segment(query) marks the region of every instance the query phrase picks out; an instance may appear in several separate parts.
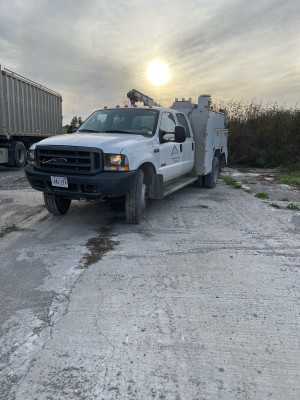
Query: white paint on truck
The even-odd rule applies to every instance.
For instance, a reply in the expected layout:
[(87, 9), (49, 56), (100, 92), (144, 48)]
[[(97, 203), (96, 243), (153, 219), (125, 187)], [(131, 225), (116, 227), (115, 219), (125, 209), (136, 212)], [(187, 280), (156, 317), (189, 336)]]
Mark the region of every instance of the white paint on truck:
[[(46, 139), (31, 147), (29, 163), (26, 169), (26, 175), (32, 187), (45, 193), (45, 203), (50, 213), (61, 215), (67, 212), (72, 199), (88, 198), (95, 199), (107, 196), (126, 196), (126, 216), (128, 222), (139, 223), (147, 198), (159, 199), (193, 182), (198, 186), (213, 188), (217, 183), (220, 167), (227, 163), (227, 115), (225, 111), (215, 112), (210, 105), (210, 96), (200, 96), (196, 105), (189, 100), (175, 101), (171, 108), (126, 106), (99, 110), (93, 113), (83, 124), (77, 132), (71, 135), (63, 135)], [(65, 186), (59, 187), (50, 183), (63, 181)], [(65, 179), (56, 180), (56, 176)]]

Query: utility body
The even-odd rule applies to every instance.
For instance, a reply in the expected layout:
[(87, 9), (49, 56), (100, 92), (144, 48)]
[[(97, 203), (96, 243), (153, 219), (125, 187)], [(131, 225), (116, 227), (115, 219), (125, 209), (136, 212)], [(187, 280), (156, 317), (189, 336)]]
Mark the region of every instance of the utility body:
[(28, 152), (28, 164), (25, 170), (27, 178), (33, 188), (44, 192), (45, 204), (50, 213), (60, 215), (67, 212), (72, 199), (95, 199), (125, 196), (125, 211), (127, 221), (131, 223), (139, 222), (148, 199), (162, 199), (167, 195), (194, 182), (195, 186), (212, 188), (216, 185), (220, 169), (227, 163), (227, 112), (224, 110), (217, 112), (210, 107), (210, 96), (200, 96), (196, 105), (189, 100), (176, 100), (170, 108), (149, 106), (138, 107), (137, 105), (102, 109), (94, 112), (75, 133), (46, 139), (33, 145)]
[(26, 164), (26, 153), (31, 145), (45, 138), (62, 133), (62, 99), (61, 95), (20, 75), (6, 69), (2, 70), (0, 65), (0, 164), (5, 164), (11, 166), (24, 167)]

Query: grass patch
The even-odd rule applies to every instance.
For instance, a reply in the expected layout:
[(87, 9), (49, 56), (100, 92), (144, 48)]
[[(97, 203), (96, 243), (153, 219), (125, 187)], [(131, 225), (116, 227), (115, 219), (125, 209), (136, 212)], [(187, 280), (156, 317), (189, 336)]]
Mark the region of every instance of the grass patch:
[(263, 199), (269, 199), (269, 197), (268, 193), (262, 192), (255, 194), (255, 197)]
[(12, 226), (8, 226), (3, 229), (4, 230), (0, 232), (0, 238), (2, 238), (6, 235), (14, 231), (17, 231), (18, 229), (16, 225), (10, 225)]
[(280, 199), (280, 201), (289, 201), (289, 199), (287, 198), (284, 198)]
[(228, 176), (222, 175), (220, 175), (220, 178), (225, 181), (227, 185), (230, 185), (234, 187), (235, 188), (240, 188), (243, 186), (240, 184), (234, 179)]
[(291, 210), (295, 210), (300, 211), (300, 205), (295, 203), (292, 203), (288, 204), (286, 208)]
[(290, 172), (282, 173), (277, 176), (277, 178), (281, 183), (290, 184), (300, 185), (300, 171), (293, 171), (295, 172)]

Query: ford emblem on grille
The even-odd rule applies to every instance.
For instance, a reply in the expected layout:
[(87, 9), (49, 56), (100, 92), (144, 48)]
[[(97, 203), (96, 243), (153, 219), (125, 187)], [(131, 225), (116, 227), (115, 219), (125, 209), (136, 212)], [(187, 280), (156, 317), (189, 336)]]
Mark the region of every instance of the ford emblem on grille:
[(66, 163), (68, 162), (66, 158), (53, 158), (49, 160), (45, 161), (44, 159), (42, 162), (44, 164), (46, 164), (52, 162), (62, 161)]

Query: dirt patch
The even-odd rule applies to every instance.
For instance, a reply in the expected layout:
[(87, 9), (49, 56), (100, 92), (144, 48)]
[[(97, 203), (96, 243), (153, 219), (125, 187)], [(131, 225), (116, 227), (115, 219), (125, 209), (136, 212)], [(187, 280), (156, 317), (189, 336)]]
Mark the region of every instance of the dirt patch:
[(77, 268), (82, 269), (88, 268), (91, 265), (96, 263), (101, 260), (106, 253), (112, 250), (115, 246), (120, 243), (111, 239), (113, 235), (112, 234), (112, 229), (107, 227), (103, 227), (99, 232), (98, 237), (93, 238), (89, 239), (86, 245), (89, 251), (88, 253), (84, 254)]

